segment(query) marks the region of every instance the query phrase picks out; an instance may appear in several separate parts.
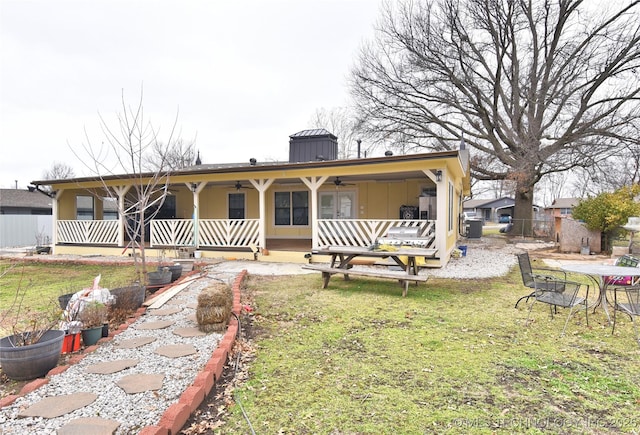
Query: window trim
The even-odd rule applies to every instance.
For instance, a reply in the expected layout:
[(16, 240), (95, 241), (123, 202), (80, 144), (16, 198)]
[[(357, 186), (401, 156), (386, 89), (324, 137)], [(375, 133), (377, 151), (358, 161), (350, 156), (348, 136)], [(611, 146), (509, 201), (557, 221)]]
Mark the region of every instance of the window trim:
[[(232, 220), (247, 220), (247, 197), (246, 193), (233, 191), (234, 192), (227, 192), (227, 219)], [(243, 199), (242, 212), (243, 218), (232, 218), (230, 213), (231, 209), (231, 195), (241, 195)]]
[[(278, 190), (273, 192), (273, 196), (272, 219), (273, 217), (272, 226), (275, 228), (309, 228), (311, 224), (310, 205), (310, 191), (302, 189), (300, 190)], [(306, 194), (306, 216), (307, 224), (293, 224), (293, 193), (302, 193)], [(280, 193), (289, 193), (289, 224), (278, 224), (276, 210), (278, 209), (277, 205), (276, 196)]]
[[(77, 221), (88, 220), (95, 220), (96, 212), (95, 202), (95, 198), (91, 195), (76, 195), (75, 206), (76, 210), (75, 211), (75, 216)], [(80, 210), (86, 210), (88, 211), (90, 209), (79, 208), (78, 203), (79, 198), (89, 198), (91, 201), (91, 218), (80, 218), (79, 211)], [(86, 216), (88, 217), (88, 213)]]

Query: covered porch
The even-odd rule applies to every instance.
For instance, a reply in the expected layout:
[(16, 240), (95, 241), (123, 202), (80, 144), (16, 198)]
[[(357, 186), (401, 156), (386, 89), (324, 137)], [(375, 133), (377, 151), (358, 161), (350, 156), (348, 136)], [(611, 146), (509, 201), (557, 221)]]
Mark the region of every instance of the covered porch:
[[(372, 247), (393, 228), (411, 227), (427, 248), (436, 249), (439, 254), (429, 263), (435, 267), (445, 264), (456, 243), (461, 200), (465, 190), (465, 165), (458, 151), (448, 152), (375, 158), (294, 163), (255, 163), (238, 167), (222, 167), (218, 165), (200, 165), (167, 176), (165, 194), (152, 218), (145, 220), (144, 242), (145, 249), (170, 254), (184, 248), (196, 249), (204, 257), (258, 258), (265, 261), (306, 261), (311, 250), (331, 246)], [(107, 252), (111, 255), (126, 255), (132, 244), (125, 230), (128, 217), (122, 213), (133, 190), (131, 177), (93, 179), (58, 180), (50, 183), (54, 192), (54, 253)]]

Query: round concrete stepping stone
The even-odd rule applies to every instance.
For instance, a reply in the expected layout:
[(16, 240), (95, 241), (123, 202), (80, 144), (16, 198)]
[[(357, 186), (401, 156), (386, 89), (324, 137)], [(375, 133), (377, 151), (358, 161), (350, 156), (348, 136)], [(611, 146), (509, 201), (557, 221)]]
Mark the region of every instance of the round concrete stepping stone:
[(182, 309), (177, 307), (169, 307), (169, 308), (150, 310), (149, 315), (154, 316), (163, 316), (170, 315), (178, 313), (182, 311)]
[(156, 337), (138, 337), (131, 339), (124, 340), (113, 346), (116, 348), (127, 349), (131, 349), (143, 346), (152, 342), (156, 341)]
[(207, 334), (201, 331), (196, 327), (185, 327), (183, 328), (177, 328), (173, 330), (173, 333), (178, 336), (187, 338), (192, 337), (196, 337), (203, 336), (207, 335)]
[(72, 420), (57, 430), (57, 435), (112, 435), (121, 424), (117, 421), (105, 419), (97, 417), (87, 417), (83, 418), (79, 418)]
[(98, 396), (95, 394), (87, 392), (80, 392), (71, 394), (48, 397), (37, 402), (18, 414), (22, 417), (32, 417), (55, 418), (84, 407), (90, 404), (96, 400)]
[(177, 344), (173, 345), (160, 346), (153, 352), (170, 358), (176, 358), (191, 355), (197, 353), (196, 348), (191, 344)]
[(136, 325), (135, 329), (140, 330), (154, 330), (167, 328), (175, 323), (174, 321), (164, 320), (166, 321), (155, 321), (145, 322), (138, 325)]
[(182, 298), (173, 298), (165, 303), (165, 305), (181, 305), (185, 303), (185, 300)]
[(164, 378), (164, 374), (134, 374), (125, 376), (115, 383), (128, 394), (133, 394), (153, 390), (159, 390), (162, 386)]
[(121, 360), (107, 361), (99, 363), (86, 367), (85, 370), (87, 373), (104, 374), (112, 374), (130, 367), (137, 365), (139, 361), (138, 359), (123, 359)]
[(197, 309), (197, 302), (191, 302), (187, 304), (186, 307), (187, 308), (193, 309)]
[(194, 313), (187, 316), (186, 319), (191, 322), (197, 323), (197, 318), (195, 313)]

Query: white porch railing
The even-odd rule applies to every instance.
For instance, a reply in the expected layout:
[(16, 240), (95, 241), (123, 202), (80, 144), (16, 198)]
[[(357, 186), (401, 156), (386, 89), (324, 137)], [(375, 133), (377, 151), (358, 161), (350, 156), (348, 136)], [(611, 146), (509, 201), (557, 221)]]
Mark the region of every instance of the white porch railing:
[(119, 222), (116, 220), (59, 220), (57, 223), (57, 243), (89, 244), (118, 245), (118, 226)]
[(200, 247), (249, 247), (253, 245), (258, 246), (260, 241), (259, 226), (259, 219), (202, 219), (198, 221), (199, 225), (199, 235), (198, 239)]
[[(151, 246), (194, 246), (196, 232), (199, 247), (243, 247), (259, 246), (260, 239), (258, 219), (233, 220), (225, 219), (202, 219), (198, 221), (198, 228), (194, 228), (194, 221), (186, 219), (152, 220), (150, 238)], [(432, 239), (432, 245), (435, 239), (435, 221), (425, 220), (326, 219), (319, 219), (318, 225), (319, 246), (337, 245), (342, 246), (358, 246), (367, 247), (373, 245), (379, 237), (385, 236), (390, 227), (419, 227), (418, 237)], [(58, 243), (118, 245), (118, 220), (59, 220), (57, 224)]]
[(385, 236), (389, 228), (394, 227), (415, 227), (419, 228), (418, 237), (423, 238), (432, 237), (431, 245), (435, 239), (435, 221), (429, 220), (384, 220), (362, 219), (322, 219), (318, 220), (319, 228), (319, 247), (335, 245), (344, 246), (353, 246), (368, 247), (373, 245), (379, 237)]
[(174, 247), (183, 246), (193, 246), (195, 234), (193, 220), (177, 219), (169, 220), (151, 220), (150, 246), (170, 246)]
[[(259, 220), (255, 219), (238, 220), (220, 219), (199, 219), (197, 233), (198, 247), (248, 247), (259, 244)], [(194, 220), (189, 220), (175, 219), (171, 220), (152, 220), (151, 225), (151, 246), (194, 246), (195, 239)]]

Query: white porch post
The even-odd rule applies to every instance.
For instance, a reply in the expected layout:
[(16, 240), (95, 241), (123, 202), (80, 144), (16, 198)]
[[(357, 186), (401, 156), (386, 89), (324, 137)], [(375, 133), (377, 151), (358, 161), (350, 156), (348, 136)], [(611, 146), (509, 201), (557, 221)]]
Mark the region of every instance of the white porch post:
[(432, 170), (423, 170), (424, 174), (436, 184), (436, 202), (437, 212), (435, 238), (435, 247), (438, 251), (440, 262), (440, 266), (444, 265), (444, 259), (449, 255), (446, 251), (447, 243), (447, 235), (449, 230), (447, 222), (450, 219), (449, 212), (448, 185), (446, 167), (444, 170), (436, 169), (439, 173), (438, 177)]
[(199, 246), (199, 195), (201, 191), (205, 188), (207, 182), (202, 182), (198, 183), (185, 183), (188, 188), (193, 192), (193, 202), (194, 206), (192, 220), (193, 218), (194, 240), (194, 247), (197, 249)]
[(312, 248), (317, 248), (319, 244), (318, 214), (318, 197), (317, 192), (319, 188), (330, 177), (326, 176), (320, 177), (300, 178), (303, 182), (311, 191), (311, 208), (310, 212), (311, 216), (312, 236)]
[(125, 233), (124, 235), (126, 222), (124, 221), (125, 217), (125, 196), (131, 187), (132, 186), (114, 186), (113, 189), (118, 198), (118, 211), (119, 209), (118, 218), (119, 223), (118, 228), (118, 246), (123, 247), (125, 246)]
[(266, 246), (266, 193), (267, 189), (271, 186), (275, 179), (258, 179), (260, 180), (249, 179), (250, 182), (259, 193), (259, 246), (264, 249)]
[(55, 191), (52, 200), (52, 253), (56, 255), (56, 247), (58, 240), (58, 233), (57, 229), (58, 213), (59, 210), (58, 203), (60, 197), (63, 193), (65, 189), (60, 189)]

